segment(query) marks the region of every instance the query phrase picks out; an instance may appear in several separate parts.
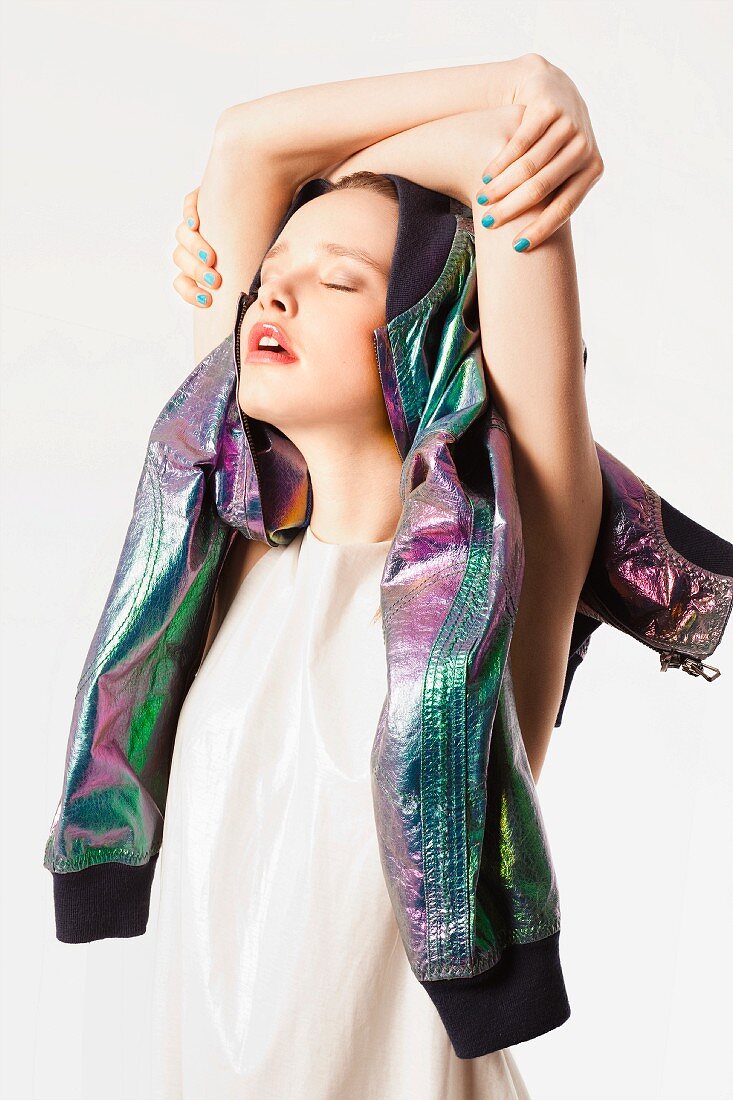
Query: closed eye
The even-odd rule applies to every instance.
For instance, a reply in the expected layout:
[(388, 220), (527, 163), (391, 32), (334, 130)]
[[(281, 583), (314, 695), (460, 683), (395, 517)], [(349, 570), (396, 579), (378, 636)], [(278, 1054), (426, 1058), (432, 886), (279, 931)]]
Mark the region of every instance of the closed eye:
[(349, 292), (356, 292), (356, 288), (351, 287), (343, 285), (330, 283), (324, 283), (325, 286), (342, 290)]

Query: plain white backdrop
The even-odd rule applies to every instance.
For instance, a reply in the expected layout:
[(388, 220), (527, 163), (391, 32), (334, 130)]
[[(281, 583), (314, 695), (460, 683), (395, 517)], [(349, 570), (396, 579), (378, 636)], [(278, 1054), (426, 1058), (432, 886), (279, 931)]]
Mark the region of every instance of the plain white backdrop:
[[(192, 311), (172, 289), (174, 236), (184, 194), (200, 182), (217, 117), (225, 107), (281, 89), (360, 76), (505, 59), (536, 50), (568, 72), (587, 101), (606, 171), (572, 220), (588, 361), (586, 387), (595, 437), (679, 509), (733, 540), (731, 425), (733, 386), (729, 312), (733, 282), (731, 194), (733, 163), (733, 8), (730, 3), (504, 2), (284, 2), (273, 4), (38, 0), (4, 5), (2, 20), (2, 761), (2, 1082), (7, 1100), (145, 1100), (150, 1066), (149, 1004), (158, 886), (155, 882), (147, 936), (68, 946), (55, 940), (51, 877), (41, 861), (60, 789), (75, 686), (118, 561), (150, 428), (163, 403), (193, 367)], [(576, 677), (561, 729), (555, 732), (538, 787), (558, 877), (563, 917), (561, 955), (573, 1015), (563, 1027), (512, 1049), (534, 1100), (718, 1100), (733, 1097), (730, 992), (733, 981), (733, 628), (711, 659), (723, 674), (711, 684), (674, 669), (661, 675), (657, 655), (608, 627), (602, 627)]]

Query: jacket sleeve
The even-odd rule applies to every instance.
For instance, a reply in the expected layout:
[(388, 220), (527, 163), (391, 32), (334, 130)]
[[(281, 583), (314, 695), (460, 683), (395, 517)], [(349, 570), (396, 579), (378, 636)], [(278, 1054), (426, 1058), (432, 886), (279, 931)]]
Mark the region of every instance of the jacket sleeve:
[(221, 566), (236, 531), (222, 520), (216, 508), (215, 471), (228, 406), (236, 397), (231, 335), (194, 368), (163, 408), (153, 425), (124, 543), (112, 584), (77, 686), (66, 755), (62, 789), (45, 850), (44, 865), (52, 874), (57, 939), (70, 943), (142, 935), (146, 930), (155, 864), (161, 844), (170, 766), (178, 714), (201, 660)]
[(609, 451), (596, 442), (603, 484), (602, 514), (592, 560), (580, 596), (574, 622), (564, 691), (555, 727), (560, 725), (573, 675), (586, 655), (592, 632), (606, 623), (657, 653), (661, 671), (677, 667), (692, 675), (715, 680), (721, 671), (705, 662), (719, 645), (730, 619), (733, 606), (733, 543), (681, 511)]
[[(729, 621), (733, 604), (733, 544), (675, 507), (607, 449), (596, 443), (602, 481), (602, 514), (592, 560), (579, 599), (574, 619), (564, 687), (555, 726), (559, 728), (575, 672), (587, 655), (592, 633), (604, 623), (639, 641), (659, 655), (661, 671), (679, 667), (691, 675), (715, 680), (720, 670), (703, 662), (718, 646)], [(583, 340), (583, 367), (587, 367), (587, 346)]]

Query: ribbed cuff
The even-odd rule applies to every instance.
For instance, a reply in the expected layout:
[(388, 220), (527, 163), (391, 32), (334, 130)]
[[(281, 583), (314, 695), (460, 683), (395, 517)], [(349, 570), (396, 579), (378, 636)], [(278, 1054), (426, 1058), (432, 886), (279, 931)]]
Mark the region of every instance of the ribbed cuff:
[(56, 939), (67, 943), (83, 943), (106, 938), (122, 938), (144, 935), (147, 926), (152, 886), (158, 852), (147, 863), (135, 866), (114, 862), (96, 864), (78, 871), (52, 872), (56, 930)]
[(438, 1011), (457, 1056), (463, 1059), (475, 1058), (532, 1039), (561, 1025), (569, 1018), (571, 1012), (560, 963), (558, 931), (542, 940), (526, 944), (513, 944), (505, 949), (499, 961), (485, 973), (469, 978), (443, 979), (422, 982)]

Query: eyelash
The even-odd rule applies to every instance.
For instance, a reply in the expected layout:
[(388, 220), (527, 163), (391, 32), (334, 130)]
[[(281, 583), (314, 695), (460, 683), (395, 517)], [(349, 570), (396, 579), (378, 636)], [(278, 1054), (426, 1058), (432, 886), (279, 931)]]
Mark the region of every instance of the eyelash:
[(334, 288), (339, 289), (346, 292), (357, 293), (357, 288), (352, 287), (340, 284), (328, 283), (327, 282), (322, 284), (330, 288)]

